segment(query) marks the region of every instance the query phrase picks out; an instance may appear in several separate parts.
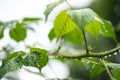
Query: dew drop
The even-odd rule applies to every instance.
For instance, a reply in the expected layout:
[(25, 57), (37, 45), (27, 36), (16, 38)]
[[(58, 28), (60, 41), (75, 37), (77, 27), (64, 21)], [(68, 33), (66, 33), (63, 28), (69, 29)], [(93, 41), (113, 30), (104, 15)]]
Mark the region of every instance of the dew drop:
[(111, 55), (108, 56), (111, 57)]
[(103, 57), (105, 58), (109, 57), (107, 56)]
[(117, 55), (117, 52), (115, 52), (114, 55)]
[(89, 64), (88, 60), (86, 63)]
[(102, 59), (98, 59), (101, 61), (102, 61)]
[(119, 52), (120, 54), (120, 49)]
[(79, 59), (74, 59), (77, 60)]

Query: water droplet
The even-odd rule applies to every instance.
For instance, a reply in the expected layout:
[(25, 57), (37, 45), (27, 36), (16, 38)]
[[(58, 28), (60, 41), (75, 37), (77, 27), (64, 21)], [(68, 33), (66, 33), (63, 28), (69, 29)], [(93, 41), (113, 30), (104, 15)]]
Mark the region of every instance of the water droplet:
[(89, 64), (88, 60), (86, 63)]
[(117, 55), (117, 52), (115, 52), (114, 55)]
[(103, 57), (105, 58), (109, 57), (107, 56)]
[(102, 61), (102, 59), (98, 59), (101, 61)]
[(79, 59), (74, 59), (77, 60)]
[(111, 57), (111, 55), (108, 56)]
[(119, 52), (120, 54), (120, 49)]

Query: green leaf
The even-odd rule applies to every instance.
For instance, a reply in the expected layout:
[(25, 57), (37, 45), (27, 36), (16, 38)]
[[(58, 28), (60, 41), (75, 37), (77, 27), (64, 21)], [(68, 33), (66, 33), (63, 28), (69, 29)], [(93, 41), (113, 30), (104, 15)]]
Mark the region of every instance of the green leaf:
[(69, 11), (68, 14), (72, 19), (80, 28), (81, 29), (83, 30), (83, 28), (93, 21), (95, 18), (97, 14), (93, 11), (91, 9), (85, 8), (87, 9), (73, 10)]
[(120, 80), (120, 76), (119, 78), (120, 72), (120, 64), (114, 63), (106, 63), (106, 64), (110, 69), (111, 67), (111, 71), (113, 76), (113, 80)]
[(117, 70), (112, 70), (113, 78), (114, 76), (115, 80), (120, 80), (120, 68), (115, 69)]
[(56, 37), (55, 33), (54, 28), (52, 28), (49, 33), (48, 36), (50, 41), (51, 41)]
[(16, 52), (12, 54), (11, 54), (5, 59), (2, 61), (2, 66), (0, 66), (0, 79), (7, 73), (11, 71), (13, 71), (21, 68), (23, 64), (21, 63), (23, 63), (23, 59), (21, 55), (24, 53), (22, 52)]
[(26, 55), (26, 53), (22, 51), (18, 51), (20, 52), (15, 52), (11, 54), (8, 56), (7, 57), (2, 63), (4, 64), (13, 58), (19, 55), (21, 56), (21, 57)]
[(85, 27), (85, 30), (92, 34), (97, 40), (100, 33), (102, 24), (98, 21), (96, 20), (95, 20), (89, 24)]
[(26, 58), (24, 59), (23, 63), (25, 66), (29, 66), (38, 68), (38, 67), (37, 63), (40, 58), (40, 55), (38, 54), (28, 54)]
[(48, 54), (47, 53), (49, 52), (43, 49), (37, 48), (31, 48), (30, 51), (31, 55), (30, 53), (24, 60), (24, 65), (26, 66), (30, 66), (38, 68), (40, 71), (48, 62)]
[(48, 61), (49, 61), (48, 56), (49, 55), (43, 55), (45, 56), (41, 56), (40, 60), (36, 63), (38, 63), (38, 66), (40, 70), (46, 65), (47, 65)]
[(110, 22), (106, 20), (102, 19), (103, 24), (102, 22), (103, 25), (102, 26), (101, 32), (103, 36), (109, 37), (116, 41), (117, 41), (116, 38), (113, 26), (112, 26), (111, 22)]
[(105, 72), (105, 68), (98, 65), (93, 65), (91, 71), (90, 70), (91, 79), (93, 80), (96, 76), (100, 75), (104, 70)]
[(116, 70), (116, 69), (120, 68), (120, 64), (112, 63), (106, 63), (107, 66), (114, 70)]
[(26, 28), (24, 28), (24, 26), (22, 24), (18, 23), (17, 22), (15, 28), (10, 29), (9, 33), (10, 37), (16, 41), (17, 42), (19, 42), (25, 39), (27, 34), (26, 32)]
[(82, 31), (81, 31), (77, 26), (74, 30), (65, 35), (64, 39), (67, 41), (72, 43), (75, 44), (79, 45), (82, 44), (82, 43), (84, 39)]
[(65, 35), (73, 30), (74, 30), (75, 26), (76, 28), (77, 26), (72, 20), (67, 13), (68, 11), (69, 10), (65, 10), (61, 12), (56, 18), (54, 22), (54, 30), (57, 38), (61, 37)]
[(26, 22), (36, 22), (41, 20), (41, 18), (26, 18), (28, 17), (25, 18), (21, 21)]
[(45, 10), (44, 15), (45, 13), (46, 21), (49, 15), (55, 7), (63, 3), (65, 0), (60, 0), (58, 1), (53, 2), (49, 4), (48, 4), (46, 9)]
[(34, 53), (42, 55), (46, 55), (48, 52), (48, 51), (43, 49), (37, 48), (31, 48), (30, 51), (31, 54)]

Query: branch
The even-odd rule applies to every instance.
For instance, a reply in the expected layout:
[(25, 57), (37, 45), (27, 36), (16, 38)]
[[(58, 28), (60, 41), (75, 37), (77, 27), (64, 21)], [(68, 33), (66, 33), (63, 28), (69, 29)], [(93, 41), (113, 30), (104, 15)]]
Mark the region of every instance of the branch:
[(110, 78), (112, 80), (112, 73), (110, 71), (103, 58), (102, 57), (102, 61), (104, 65), (104, 67), (105, 67)]
[(48, 54), (51, 56), (59, 56), (64, 58), (68, 58), (71, 59), (69, 58), (73, 59), (77, 59), (75, 58), (79, 59), (87, 57), (92, 57), (101, 58), (115, 53), (116, 51), (117, 53), (120, 49), (120, 45), (115, 48), (108, 51), (97, 53), (91, 53), (87, 54), (85, 53), (81, 53), (78, 55), (72, 56), (59, 53), (55, 54)]

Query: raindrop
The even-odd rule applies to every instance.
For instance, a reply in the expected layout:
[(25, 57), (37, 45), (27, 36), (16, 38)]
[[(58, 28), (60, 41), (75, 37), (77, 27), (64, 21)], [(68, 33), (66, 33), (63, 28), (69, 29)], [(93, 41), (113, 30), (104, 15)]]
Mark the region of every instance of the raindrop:
[(119, 52), (120, 54), (120, 49)]
[(109, 57), (107, 56), (103, 57), (105, 58)]
[(74, 60), (79, 60), (77, 58)]
[(89, 64), (88, 60), (86, 63)]
[(115, 52), (114, 55), (117, 55), (117, 52)]
[(108, 56), (111, 57), (111, 55)]
[(102, 61), (101, 57), (99, 60)]

